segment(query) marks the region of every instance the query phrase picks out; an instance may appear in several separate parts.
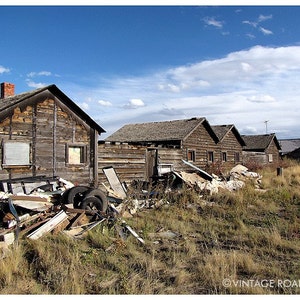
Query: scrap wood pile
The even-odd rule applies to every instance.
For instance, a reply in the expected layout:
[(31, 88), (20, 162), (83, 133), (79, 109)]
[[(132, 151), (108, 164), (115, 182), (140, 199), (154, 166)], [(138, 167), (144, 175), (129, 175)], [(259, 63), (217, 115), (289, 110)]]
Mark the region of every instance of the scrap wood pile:
[(184, 185), (198, 192), (200, 197), (204, 193), (214, 194), (224, 190), (235, 191), (242, 188), (247, 180), (254, 180), (257, 188), (260, 188), (261, 178), (259, 174), (252, 172), (242, 165), (235, 166), (230, 172), (228, 178), (220, 178), (213, 174), (211, 175), (189, 163), (183, 161), (191, 167), (192, 172), (174, 171), (168, 172), (161, 177), (158, 182), (164, 189), (153, 189), (149, 191), (141, 186), (134, 185), (127, 187), (120, 182), (117, 175), (112, 167), (105, 168), (104, 172), (111, 187), (104, 186), (106, 193), (99, 189), (95, 189), (85, 186), (75, 186), (70, 182), (58, 177), (50, 179), (45, 177), (26, 179), (9, 180), (0, 182), (0, 248), (17, 243), (21, 238), (38, 239), (50, 232), (54, 234), (61, 232), (75, 238), (80, 238), (90, 230), (100, 224), (114, 226), (123, 241), (130, 233), (140, 242), (144, 245), (144, 241), (122, 218), (132, 217), (136, 212), (142, 209), (157, 208), (167, 203), (164, 197), (165, 193), (172, 192), (172, 189), (181, 189)]
[(242, 165), (237, 165), (231, 169), (228, 176), (219, 177), (214, 174), (210, 175), (204, 171), (190, 164), (197, 172), (190, 173), (182, 172), (178, 172), (184, 182), (188, 185), (197, 189), (203, 192), (207, 192), (210, 194), (215, 194), (223, 190), (236, 191), (244, 187), (247, 181), (253, 180), (255, 185), (256, 189), (261, 189), (261, 180), (262, 176), (258, 173), (249, 171), (248, 168)]
[[(53, 178), (51, 182), (47, 177), (37, 178), (32, 178), (34, 177), (10, 181), (5, 189), (2, 181), (2, 191), (0, 191), (0, 248), (6, 249), (10, 245), (17, 244), (20, 239), (28, 238), (34, 240), (38, 239), (51, 232), (52, 234), (63, 233), (74, 238), (80, 238), (91, 229), (102, 223), (108, 225), (116, 222), (118, 212), (114, 207), (110, 205), (105, 195), (101, 190), (91, 188), (84, 186), (75, 186), (71, 183), (60, 178)], [(134, 235), (140, 242), (144, 242), (126, 222), (122, 221), (121, 226), (124, 237), (125, 232)], [(39, 186), (31, 190), (33, 182)], [(13, 189), (20, 192), (14, 193)], [(31, 191), (27, 193), (26, 188)]]
[(232, 192), (242, 189), (248, 182), (253, 182), (256, 189), (263, 191), (261, 187), (261, 182), (262, 176), (256, 172), (252, 172), (246, 167), (242, 165), (237, 165), (231, 169), (227, 176), (220, 177), (213, 174), (212, 175), (188, 162), (183, 160), (184, 163), (191, 167), (191, 172), (177, 171), (173, 170), (164, 174), (157, 180), (155, 184), (149, 187), (146, 182), (133, 182), (127, 187), (120, 182), (117, 175), (112, 167), (108, 167), (104, 170), (111, 187), (104, 186), (110, 198), (116, 201), (119, 215), (125, 217), (130, 217), (138, 211), (147, 208), (157, 208), (164, 204), (168, 204), (164, 196), (166, 193), (179, 192), (184, 186), (199, 193), (199, 198), (206, 194), (213, 195), (221, 192), (225, 190)]

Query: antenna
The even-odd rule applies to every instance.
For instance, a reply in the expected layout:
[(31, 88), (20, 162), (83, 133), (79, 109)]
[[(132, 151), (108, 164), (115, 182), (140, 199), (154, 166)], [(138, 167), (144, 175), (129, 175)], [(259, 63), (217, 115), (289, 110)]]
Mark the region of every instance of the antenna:
[(264, 121), (266, 129), (266, 135), (268, 133), (267, 122), (268, 124), (269, 120), (265, 120), (267, 121)]

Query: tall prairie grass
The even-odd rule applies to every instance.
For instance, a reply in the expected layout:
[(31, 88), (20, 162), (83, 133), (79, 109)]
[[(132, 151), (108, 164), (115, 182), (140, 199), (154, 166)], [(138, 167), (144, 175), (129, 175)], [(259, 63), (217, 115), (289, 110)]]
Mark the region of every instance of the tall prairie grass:
[[(276, 176), (276, 169), (267, 168), (260, 170), (263, 190), (258, 191), (254, 184), (248, 183), (243, 189), (236, 192), (223, 191), (215, 195), (202, 195), (195, 191), (188, 189), (164, 195), (167, 204), (155, 209), (148, 209), (138, 212), (126, 221), (145, 241), (145, 246), (129, 234), (124, 241), (118, 233), (117, 226), (109, 227), (103, 224), (93, 229), (82, 239), (73, 239), (61, 233), (57, 235), (47, 235), (36, 241), (25, 239), (21, 241), (18, 246), (11, 247), (0, 262), (0, 290), (2, 294), (104, 294), (108, 295), (131, 294), (182, 294), (300, 294), (300, 286), (281, 287), (249, 286), (249, 280), (300, 280), (300, 188), (300, 165), (290, 163), (283, 168), (282, 176)], [(229, 280), (230, 284), (224, 284), (225, 280)]]

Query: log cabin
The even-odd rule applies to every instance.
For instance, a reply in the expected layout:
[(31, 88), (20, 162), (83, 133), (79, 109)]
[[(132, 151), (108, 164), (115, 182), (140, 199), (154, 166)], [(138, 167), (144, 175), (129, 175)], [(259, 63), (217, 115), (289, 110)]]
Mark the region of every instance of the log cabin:
[(281, 148), (278, 140), (275, 133), (269, 133), (271, 134), (253, 135), (241, 135), (246, 144), (243, 149), (243, 164), (247, 165), (252, 163), (256, 163), (262, 165), (269, 165), (271, 164), (276, 166), (280, 165), (282, 159), (280, 154)]
[(14, 85), (10, 83), (1, 83), (0, 110), (0, 136), (1, 140), (0, 151), (1, 158), (0, 171), (0, 179), (9, 179), (34, 176), (58, 176), (74, 183), (82, 184), (94, 187), (98, 186), (98, 166), (97, 157), (98, 137), (105, 131), (55, 85), (51, 85), (28, 92), (14, 95)]
[(99, 141), (98, 151), (99, 173), (99, 177), (101, 181), (107, 181), (101, 170), (107, 166), (113, 166), (119, 176), (121, 182), (129, 183), (133, 180), (138, 180), (151, 182), (152, 178), (160, 175), (164, 172), (174, 170), (179, 171), (190, 170), (190, 168), (181, 161), (185, 160), (200, 168), (206, 169), (214, 160), (214, 155), (218, 148), (218, 138), (206, 118), (193, 118), (189, 119), (133, 124), (127, 124), (118, 130), (103, 141)]
[(232, 124), (228, 125), (213, 125), (211, 126), (214, 131), (218, 137), (219, 140), (218, 145), (218, 151), (216, 157), (216, 163), (220, 165), (220, 168), (225, 169), (230, 169), (235, 165), (241, 163), (242, 159), (243, 147), (246, 145), (239, 132), (236, 127)]

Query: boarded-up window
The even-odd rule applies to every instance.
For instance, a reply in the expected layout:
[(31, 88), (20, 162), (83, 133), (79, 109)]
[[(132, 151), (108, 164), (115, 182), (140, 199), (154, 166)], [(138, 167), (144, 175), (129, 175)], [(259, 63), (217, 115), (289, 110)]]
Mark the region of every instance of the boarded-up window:
[(86, 154), (85, 145), (68, 145), (67, 148), (66, 159), (68, 164), (82, 164), (86, 162)]
[(240, 162), (240, 153), (239, 152), (235, 152), (235, 157), (234, 155), (235, 159), (235, 162)]
[(273, 154), (268, 154), (268, 160), (269, 162), (273, 162)]
[(29, 143), (21, 142), (5, 142), (3, 145), (3, 165), (8, 166), (25, 166), (30, 165), (30, 145)]
[(190, 161), (195, 162), (195, 150), (188, 150), (187, 153), (187, 160)]

